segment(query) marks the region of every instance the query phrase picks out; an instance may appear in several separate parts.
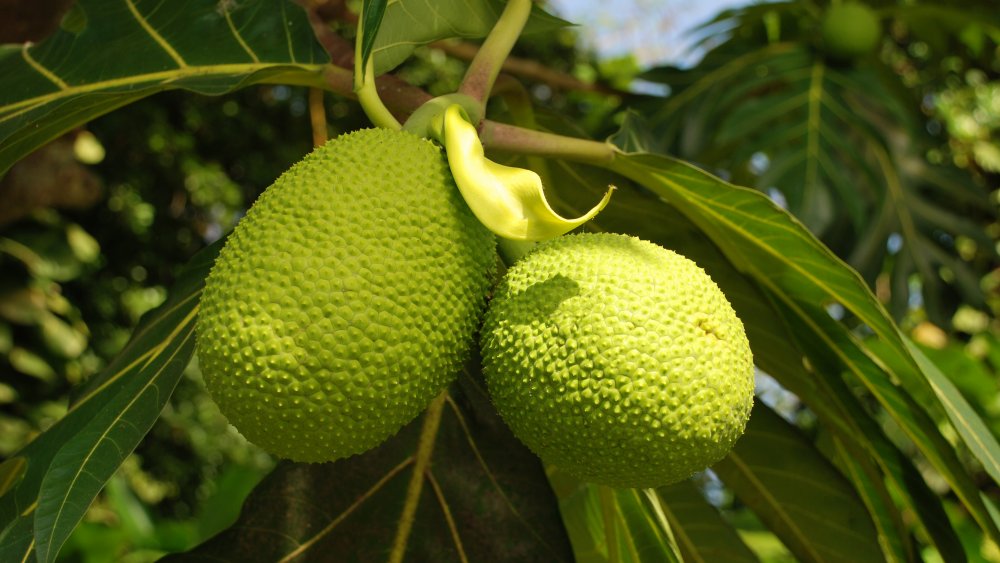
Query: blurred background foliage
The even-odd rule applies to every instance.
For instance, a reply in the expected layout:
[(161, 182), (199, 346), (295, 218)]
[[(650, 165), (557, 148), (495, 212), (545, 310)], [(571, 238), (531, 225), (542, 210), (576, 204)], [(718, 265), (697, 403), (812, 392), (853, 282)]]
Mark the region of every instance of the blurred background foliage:
[[(640, 63), (634, 57), (592, 49), (601, 43), (573, 28), (520, 41), (512, 68), (537, 107), (562, 113), (593, 138), (606, 138), (629, 116), (642, 115), (647, 145), (693, 162), (736, 183), (760, 189), (790, 209), (844, 259), (857, 268), (900, 323), (1000, 435), (998, 211), (1000, 164), (1000, 39), (993, 0), (958, 0), (917, 5), (874, 2), (887, 34), (871, 55), (852, 62), (826, 60), (815, 40), (823, 5), (800, 0), (731, 8), (692, 33), (694, 50), (682, 65)], [(265, 85), (217, 98), (176, 92), (157, 95), (104, 116), (21, 161), (0, 183), (0, 410), (0, 459), (4, 459), (63, 414), (74, 385), (97, 373), (123, 345), (140, 317), (163, 301), (178, 269), (200, 248), (226, 234), (264, 187), (311, 149), (315, 131), (309, 119), (321, 116), (328, 137), (367, 125), (354, 102), (293, 87)], [(235, 518), (243, 498), (274, 463), (231, 429), (201, 389), (197, 367), (192, 365), (150, 434), (109, 484), (61, 554), (67, 561), (150, 560), (164, 552), (186, 549), (227, 526)], [(397, 75), (435, 95), (453, 91), (463, 75), (468, 44), (442, 43), (419, 48)], [(745, 540), (767, 561), (791, 560), (784, 548), (708, 472), (701, 477), (702, 491), (740, 528)], [(794, 397), (763, 376), (759, 396), (810, 432), (812, 416)], [(997, 547), (982, 543), (976, 527), (954, 509), (970, 554), (1000, 562)], [(584, 22), (587, 33), (602, 29), (602, 22)], [(504, 101), (495, 101), (492, 111), (505, 115)], [(982, 475), (983, 488), (995, 486)]]

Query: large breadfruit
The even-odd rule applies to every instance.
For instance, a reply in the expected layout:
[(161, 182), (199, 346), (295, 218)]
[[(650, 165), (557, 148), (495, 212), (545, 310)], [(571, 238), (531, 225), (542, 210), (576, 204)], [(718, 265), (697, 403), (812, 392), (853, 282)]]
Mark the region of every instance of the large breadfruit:
[(681, 480), (725, 457), (745, 428), (753, 403), (754, 381), (752, 357), (742, 323), (717, 285), (693, 262), (673, 252), (637, 238), (611, 234), (585, 234), (560, 237), (544, 243), (512, 267), (501, 282), (487, 312), (481, 336), (484, 371), (489, 392), (501, 416), (519, 438), (543, 460), (582, 479), (615, 487), (656, 487)]
[(417, 416), (456, 376), (471, 347), (495, 271), (495, 239), (471, 213), (454, 184), (442, 151), (433, 143), (405, 132), (372, 129), (346, 134), (323, 145), (282, 175), (258, 200), (229, 237), (207, 280), (198, 315), (196, 349), (206, 386), (225, 416), (247, 439), (279, 457), (312, 462), (335, 460), (372, 449)]

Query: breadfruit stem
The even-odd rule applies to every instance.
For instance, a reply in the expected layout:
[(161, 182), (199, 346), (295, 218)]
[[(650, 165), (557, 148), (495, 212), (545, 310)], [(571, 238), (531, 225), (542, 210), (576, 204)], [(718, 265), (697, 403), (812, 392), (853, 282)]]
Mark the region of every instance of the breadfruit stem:
[(607, 143), (537, 131), (502, 123), (484, 120), (480, 135), (484, 146), (492, 150), (528, 155), (534, 155), (566, 159), (606, 167), (612, 163), (619, 152), (617, 148)]
[(364, 111), (373, 124), (379, 127), (396, 130), (401, 130), (402, 126), (383, 103), (376, 88), (373, 56), (370, 56), (362, 65), (363, 24), (364, 20), (362, 12), (359, 16), (355, 46), (354, 87), (358, 100)]
[(536, 246), (536, 242), (532, 241), (524, 241), (508, 239), (502, 237), (498, 237), (497, 244), (498, 253), (505, 266), (510, 267), (528, 253)]
[(531, 170), (501, 165), (486, 158), (476, 128), (468, 120), (460, 106), (455, 104), (431, 122), (430, 129), (433, 137), (444, 144), (450, 168), (456, 184), (473, 213), (489, 229), (502, 238), (526, 241), (544, 240), (562, 235), (588, 221), (607, 205), (614, 187), (609, 188), (603, 199), (583, 216), (573, 219), (566, 219), (555, 212), (546, 200), (540, 177)]
[(477, 100), (481, 107), (484, 107), (503, 64), (524, 27), (531, 12), (531, 0), (509, 0), (495, 25), (474, 57), (463, 78), (458, 92), (469, 96)]

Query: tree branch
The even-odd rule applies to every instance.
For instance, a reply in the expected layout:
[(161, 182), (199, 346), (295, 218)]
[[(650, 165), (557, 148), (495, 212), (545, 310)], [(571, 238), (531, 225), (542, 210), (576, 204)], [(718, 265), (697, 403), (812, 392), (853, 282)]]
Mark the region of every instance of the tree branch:
[[(546, 133), (489, 120), (483, 120), (478, 128), (485, 149), (528, 155), (546, 156), (599, 164), (611, 163), (617, 151), (610, 145), (601, 142)], [(333, 32), (314, 10), (309, 9), (309, 16), (318, 39), (330, 55), (332, 63), (325, 69), (323, 78), (329, 90), (344, 97), (357, 99), (353, 86), (353, 45)], [(376, 78), (376, 86), (379, 96), (392, 113), (402, 121), (423, 104), (432, 99), (431, 95), (391, 74), (385, 74)]]
[[(324, 73), (325, 82), (331, 91), (346, 97), (357, 99), (353, 82), (354, 46), (348, 41), (336, 34), (314, 8), (307, 9), (310, 22), (317, 39), (331, 57), (331, 63)], [(375, 82), (378, 95), (400, 122), (424, 103), (432, 98), (430, 94), (392, 75), (385, 74), (376, 78)]]
[[(584, 91), (623, 96), (630, 94), (603, 84), (585, 82), (569, 74), (549, 68), (535, 61), (511, 56), (506, 59), (502, 66), (504, 72), (534, 81), (543, 83), (560, 90)], [(477, 45), (467, 42), (458, 40), (444, 40), (431, 43), (430, 47), (438, 49), (453, 57), (467, 61), (472, 61), (479, 49)]]

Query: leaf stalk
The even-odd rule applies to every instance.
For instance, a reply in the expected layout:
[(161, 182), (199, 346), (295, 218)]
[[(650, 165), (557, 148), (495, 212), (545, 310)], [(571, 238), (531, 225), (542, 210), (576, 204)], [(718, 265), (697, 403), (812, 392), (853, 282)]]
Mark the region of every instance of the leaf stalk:
[(364, 30), (364, 3), (363, 1), (359, 20), (355, 45), (354, 87), (358, 100), (363, 110), (373, 124), (379, 127), (395, 130), (402, 130), (402, 125), (388, 109), (379, 96), (375, 83), (374, 56), (369, 56), (366, 61), (363, 56)]
[(458, 92), (473, 97), (485, 110), (485, 105), (503, 64), (521, 33), (531, 12), (531, 0), (509, 0), (494, 27), (471, 62), (462, 80)]

